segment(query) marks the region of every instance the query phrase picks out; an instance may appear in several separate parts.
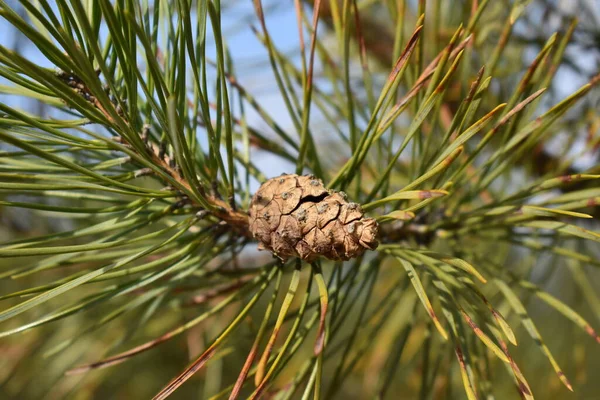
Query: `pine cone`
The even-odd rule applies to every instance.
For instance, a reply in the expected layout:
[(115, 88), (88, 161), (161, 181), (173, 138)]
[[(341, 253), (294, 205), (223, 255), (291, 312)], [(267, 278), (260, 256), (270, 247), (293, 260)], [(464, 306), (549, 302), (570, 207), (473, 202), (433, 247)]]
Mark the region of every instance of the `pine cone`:
[(378, 244), (377, 240), (378, 224), (373, 218), (365, 218), (360, 205), (347, 202), (344, 192), (335, 192), (327, 190), (321, 181), (312, 176), (284, 175), (264, 182), (252, 199), (249, 211), (249, 224), (251, 233), (259, 242), (259, 249), (268, 249), (280, 258), (285, 259), (294, 256), (310, 262), (322, 256), (332, 260), (347, 260), (359, 256), (367, 249), (374, 250)]

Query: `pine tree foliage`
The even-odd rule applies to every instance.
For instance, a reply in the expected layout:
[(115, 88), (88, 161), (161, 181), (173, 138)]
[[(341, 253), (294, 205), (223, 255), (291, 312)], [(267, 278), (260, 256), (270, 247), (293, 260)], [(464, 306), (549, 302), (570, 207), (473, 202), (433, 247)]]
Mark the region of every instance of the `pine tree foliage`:
[[(29, 99), (43, 106), (40, 113), (8, 101), (0, 103), (0, 209), (6, 223), (0, 248), (0, 347), (3, 353), (0, 392), (2, 398), (102, 398), (118, 392), (128, 398), (188, 398), (199, 395), (204, 398), (397, 398), (400, 392), (408, 398), (541, 398), (581, 390), (593, 394), (593, 370), (598, 368), (600, 305), (598, 290), (600, 197), (598, 72), (574, 62), (573, 43), (581, 49), (600, 49), (594, 2), (580, 1), (582, 22), (566, 15), (551, 1), (299, 1), (285, 3), (296, 10), (298, 27), (286, 27), (286, 35), (297, 35), (299, 47), (292, 56), (281, 49), (270, 25), (271, 5), (254, 0), (243, 27), (261, 43), (289, 125), (262, 105), (238, 73), (221, 18), (236, 7), (221, 1), (161, 0), (38, 0), (15, 2), (0, 1), (0, 17), (43, 54), (44, 64), (5, 46), (0, 47), (1, 98)], [(379, 224), (379, 247), (348, 261), (281, 259), (260, 251), (247, 223), (250, 201), (259, 184), (282, 173), (312, 174), (334, 192), (343, 191)], [(556, 76), (566, 67), (587, 81), (567, 96), (561, 96)], [(545, 32), (546, 20), (558, 21), (557, 32)], [(259, 161), (267, 155), (275, 161), (268, 167)]]

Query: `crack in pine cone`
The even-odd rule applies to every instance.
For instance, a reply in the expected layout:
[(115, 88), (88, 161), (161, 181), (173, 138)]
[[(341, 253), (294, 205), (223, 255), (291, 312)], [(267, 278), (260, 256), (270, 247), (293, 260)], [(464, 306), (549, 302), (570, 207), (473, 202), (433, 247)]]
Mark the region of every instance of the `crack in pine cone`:
[(347, 202), (345, 193), (327, 190), (321, 181), (312, 176), (299, 176), (294, 174), (284, 175), (264, 182), (252, 199), (249, 211), (249, 224), (251, 233), (259, 242), (259, 249), (267, 249), (283, 260), (295, 256), (311, 263), (320, 256), (333, 260), (348, 260), (363, 254), (366, 249), (374, 250), (378, 245), (376, 238), (379, 224), (372, 218), (366, 218), (359, 204)]

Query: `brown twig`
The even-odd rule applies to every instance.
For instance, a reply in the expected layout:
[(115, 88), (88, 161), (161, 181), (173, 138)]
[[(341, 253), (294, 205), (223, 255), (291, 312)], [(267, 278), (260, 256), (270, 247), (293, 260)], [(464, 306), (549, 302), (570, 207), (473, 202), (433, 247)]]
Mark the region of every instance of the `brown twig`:
[[(143, 131), (140, 136), (146, 147), (152, 163), (158, 166), (170, 176), (173, 178), (179, 188), (180, 193), (186, 192), (190, 193), (193, 192), (190, 184), (181, 173), (181, 170), (175, 159), (166, 154), (165, 149), (162, 144), (149, 141), (148, 130), (148, 126), (145, 126)], [(244, 212), (235, 209), (227, 202), (223, 200), (215, 194), (210, 194), (205, 191), (203, 187), (198, 188), (200, 193), (214, 209), (208, 211), (215, 217), (225, 222), (240, 234), (247, 237), (251, 237), (248, 225), (248, 215)], [(81, 78), (74, 74), (63, 71), (58, 71), (57, 76), (70, 86), (78, 94), (83, 97), (100, 111), (110, 121), (114, 121), (111, 113), (106, 110), (90, 90), (88, 86)], [(115, 111), (128, 124), (126, 116), (122, 109), (118, 106), (116, 101), (111, 101)], [(133, 146), (122, 136), (119, 136), (117, 140), (124, 145), (133, 150)], [(193, 204), (197, 207), (201, 204)]]

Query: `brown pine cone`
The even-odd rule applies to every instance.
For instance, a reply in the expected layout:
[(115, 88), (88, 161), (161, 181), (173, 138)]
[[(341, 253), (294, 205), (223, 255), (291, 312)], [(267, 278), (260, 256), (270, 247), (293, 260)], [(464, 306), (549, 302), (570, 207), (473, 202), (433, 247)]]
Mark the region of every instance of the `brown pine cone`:
[(344, 192), (335, 192), (327, 190), (321, 181), (312, 176), (284, 175), (264, 182), (252, 199), (249, 211), (249, 224), (251, 233), (259, 242), (259, 249), (268, 249), (280, 258), (285, 259), (294, 256), (310, 262), (322, 256), (332, 260), (347, 260), (359, 256), (367, 249), (374, 250), (378, 245), (376, 238), (379, 224), (372, 218), (365, 218), (360, 205), (347, 202)]

